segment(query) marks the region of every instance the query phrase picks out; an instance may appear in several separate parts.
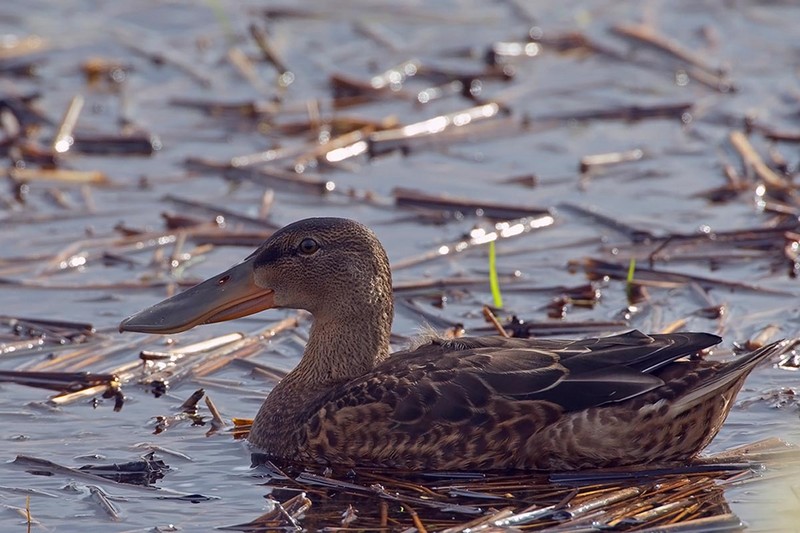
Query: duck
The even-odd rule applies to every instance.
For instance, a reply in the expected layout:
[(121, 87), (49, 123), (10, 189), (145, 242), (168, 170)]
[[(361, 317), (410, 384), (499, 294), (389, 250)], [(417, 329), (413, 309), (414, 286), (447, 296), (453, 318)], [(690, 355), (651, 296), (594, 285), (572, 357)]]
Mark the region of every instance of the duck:
[(253, 421), (249, 439), (251, 445), (271, 458), (297, 463), (439, 471), (488, 470), (570, 470), (692, 462), (718, 433), (748, 375), (758, 364), (786, 349), (781, 340), (722, 363), (704, 358), (704, 352), (722, 340), (714, 334), (695, 332), (645, 334), (635, 330), (611, 336), (570, 340), (492, 336), (449, 338), (427, 335), (406, 350), (390, 353), (393, 307), (392, 273), (386, 252), (374, 232), (359, 222), (342, 218), (308, 218), (278, 229), (249, 256), (228, 270), (123, 320), (119, 331), (171, 335), (204, 324), (226, 321), (274, 308), (304, 309), (314, 317), (300, 363), (271, 390)]

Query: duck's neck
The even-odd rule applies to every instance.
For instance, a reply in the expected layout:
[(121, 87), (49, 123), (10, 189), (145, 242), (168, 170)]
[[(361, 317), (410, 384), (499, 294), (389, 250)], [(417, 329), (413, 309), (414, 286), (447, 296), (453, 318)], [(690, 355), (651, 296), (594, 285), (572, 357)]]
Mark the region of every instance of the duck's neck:
[(381, 315), (363, 315), (361, 319), (341, 320), (324, 320), (316, 319), (312, 326), (308, 343), (301, 361), (288, 375), (279, 382), (268, 396), (254, 419), (249, 440), (270, 454), (292, 457), (305, 438), (304, 426), (320, 407), (315, 403), (336, 385), (367, 373), (388, 356), (392, 317), (390, 308)]
[(315, 317), (303, 356), (297, 367), (289, 373), (281, 383), (282, 387), (290, 387), (294, 384), (310, 388), (325, 388), (329, 383), (344, 381), (363, 375), (373, 369), (377, 363), (388, 357), (393, 309), (390, 304), (372, 310), (362, 309), (359, 313), (352, 316), (345, 314), (333, 314), (329, 316)]

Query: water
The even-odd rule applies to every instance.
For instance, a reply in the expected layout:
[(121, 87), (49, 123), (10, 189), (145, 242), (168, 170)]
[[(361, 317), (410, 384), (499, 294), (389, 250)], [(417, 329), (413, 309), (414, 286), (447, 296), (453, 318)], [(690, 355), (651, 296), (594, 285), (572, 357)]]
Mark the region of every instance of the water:
[[(687, 2), (539, 2), (536, 6), (462, 1), (413, 4), (342, 2), (292, 4), (291, 8), (317, 15), (263, 18), (263, 9), (288, 4), (139, 2), (134, 6), (73, 0), (61, 2), (10, 2), (0, 15), (0, 34), (42, 36), (47, 48), (27, 58), (37, 62), (37, 77), (0, 77), (0, 96), (41, 94), (36, 106), (56, 125), (75, 93), (87, 99), (76, 130), (84, 134), (117, 134), (122, 123), (158, 136), (164, 148), (149, 157), (64, 155), (61, 167), (106, 172), (112, 184), (88, 187), (93, 211), (78, 186), (33, 180), (25, 204), (13, 201), (11, 189), (0, 192), (3, 202), (0, 259), (56, 255), (79, 241), (102, 252), (97, 239), (117, 237), (115, 225), (160, 231), (162, 211), (212, 218), (210, 214), (177, 206), (164, 198), (170, 194), (215, 205), (255, 218), (265, 185), (222, 180), (220, 172), (198, 173), (184, 168), (187, 156), (217, 161), (274, 147), (302, 149), (308, 136), (282, 134), (280, 125), (305, 120), (306, 101), (319, 99), (323, 116), (380, 120), (394, 114), (405, 124), (475, 105), (456, 95), (422, 106), (400, 97), (336, 111), (331, 109), (327, 77), (336, 72), (364, 80), (411, 57), (450, 70), (475, 72), (485, 68), (477, 58), (492, 41), (522, 39), (533, 25), (547, 36), (575, 29), (622, 55), (621, 61), (601, 54), (544, 52), (535, 58), (511, 61), (517, 72), (511, 82), (484, 80), (479, 98), (505, 103), (515, 119), (530, 118), (530, 129), (513, 132), (494, 131), (474, 139), (368, 160), (360, 156), (332, 169), (311, 169), (336, 183), (338, 191), (324, 197), (276, 186), (270, 220), (278, 225), (312, 215), (350, 216), (374, 227), (394, 263), (460, 239), (478, 221), (471, 217), (426, 225), (414, 212), (392, 207), (391, 190), (399, 186), (514, 205), (555, 207), (556, 225), (498, 244), (500, 273), (520, 272), (524, 287), (575, 286), (586, 278), (565, 268), (569, 260), (603, 256), (618, 246), (622, 259), (631, 248), (626, 237), (562, 206), (583, 205), (655, 234), (695, 233), (705, 226), (717, 231), (765, 227), (776, 222), (776, 215), (756, 210), (752, 185), (733, 202), (711, 204), (698, 194), (725, 183), (722, 164), (741, 165), (726, 139), (732, 129), (742, 129), (745, 116), (776, 129), (798, 131), (794, 31), (800, 21), (800, 7), (788, 2), (718, 4)], [(173, 525), (189, 532), (248, 521), (266, 509), (265, 489), (249, 466), (249, 448), (223, 432), (206, 437), (207, 428), (184, 422), (153, 436), (154, 416), (179, 413), (181, 402), (202, 384), (225, 417), (251, 417), (272, 384), (233, 364), (210, 376), (215, 382), (183, 381), (159, 399), (130, 382), (123, 411), (114, 413), (111, 401), (82, 401), (55, 409), (44, 404), (48, 392), (9, 384), (0, 385), (0, 437), (4, 442), (1, 486), (46, 491), (31, 498), (32, 516), (50, 531), (133, 531)], [(651, 301), (630, 325), (651, 332), (686, 317), (685, 328), (724, 334), (725, 350), (775, 323), (782, 337), (797, 335), (796, 281), (788, 277), (778, 241), (772, 248), (712, 270), (707, 261), (674, 259), (659, 268), (765, 287), (783, 294), (712, 289), (709, 297), (728, 311), (717, 321), (693, 314), (704, 305), (694, 288), (650, 289)], [(164, 275), (165, 268), (151, 266), (152, 249), (130, 256), (133, 265), (91, 259), (83, 267), (50, 272), (41, 260), (27, 260), (19, 270), (1, 264), (2, 277), (75, 287), (55, 289), (0, 285), (0, 314), (90, 322), (116, 343), (135, 339), (114, 334), (120, 319), (166, 296), (164, 288), (122, 290), (112, 284)], [(155, 499), (134, 490), (118, 494), (122, 519), (115, 524), (92, 502), (82, 481), (70, 488), (65, 477), (34, 476), (9, 463), (20, 453), (70, 466), (131, 461), (146, 451), (145, 442), (189, 457), (161, 453), (172, 468), (159, 486), (220, 498), (200, 504)], [(696, 83), (676, 84), (676, 63), (641, 45), (633, 45), (608, 31), (612, 24), (645, 20), (714, 64), (729, 68), (737, 91), (723, 94)], [(772, 436), (800, 443), (797, 404), (777, 408), (758, 400), (746, 408), (734, 408), (711, 452)], [(274, 68), (256, 62), (258, 83), (248, 82), (225, 57), (233, 45), (259, 59), (246, 27), (253, 21), (266, 26), (278, 52), (297, 78), (287, 91), (276, 88)], [(691, 122), (669, 119), (542, 122), (541, 116), (681, 102), (694, 103)], [(174, 104), (178, 98), (217, 102), (266, 101), (278, 96), (298, 112), (260, 121), (234, 116), (214, 116)], [(465, 275), (487, 277), (484, 249), (396, 271), (395, 282)], [(487, 284), (450, 292), (444, 310), (422, 303), (427, 312), (475, 327), (483, 324), (476, 311), (491, 299)], [(610, 320), (626, 306), (623, 282), (613, 281), (602, 287), (603, 297), (594, 309), (570, 308), (567, 320)], [(305, 329), (271, 341), (255, 360), (287, 370), (299, 360)], [(754, 371), (739, 398), (747, 400), (796, 383), (795, 373), (765, 366)], [(218, 272), (250, 253), (250, 247), (220, 246), (187, 269), (186, 276), (196, 280)], [(506, 308), (529, 320), (547, 320), (545, 306), (556, 293), (519, 292), (505, 285)], [(124, 84), (87, 84), (79, 66), (96, 55), (122, 64), (128, 73)], [(609, 166), (582, 177), (577, 170), (583, 155), (643, 149), (641, 161)], [(734, 487), (725, 493), (735, 512), (756, 526), (763, 523), (752, 493)], [(176, 338), (182, 345), (233, 330), (254, 331), (260, 319), (197, 329)], [(25, 523), (10, 507), (25, 507), (25, 494), (2, 490), (4, 531)], [(99, 372), (136, 358), (139, 350), (131, 347), (85, 369)], [(413, 335), (421, 318), (402, 310), (395, 321), (395, 333)], [(531, 173), (539, 179), (534, 188), (501, 183), (504, 179)], [(798, 164), (796, 144), (775, 145), (793, 168)], [(65, 193), (71, 208), (56, 207), (47, 194), (51, 188)], [(31, 363), (22, 357), (5, 357), (1, 368), (15, 370)], [(68, 218), (28, 223), (23, 217), (62, 214)], [(166, 54), (164, 65), (152, 62), (140, 49)], [(751, 139), (766, 158), (768, 143), (757, 133)], [(206, 88), (182, 68), (183, 63), (212, 84)], [(56, 133), (54, 124), (41, 127), (44, 144)], [(412, 81), (406, 88), (413, 93), (433, 83)], [(147, 347), (164, 350), (163, 341), (153, 340)], [(285, 316), (276, 311), (264, 318), (276, 321)], [(260, 229), (228, 220), (235, 228)]]

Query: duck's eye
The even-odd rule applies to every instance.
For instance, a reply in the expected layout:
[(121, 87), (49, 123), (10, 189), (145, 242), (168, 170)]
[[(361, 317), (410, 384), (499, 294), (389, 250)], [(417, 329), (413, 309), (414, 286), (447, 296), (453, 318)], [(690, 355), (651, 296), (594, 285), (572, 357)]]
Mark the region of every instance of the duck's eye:
[(298, 251), (302, 254), (306, 255), (310, 255), (314, 253), (319, 249), (319, 245), (315, 239), (309, 238), (304, 238), (300, 243), (298, 247)]

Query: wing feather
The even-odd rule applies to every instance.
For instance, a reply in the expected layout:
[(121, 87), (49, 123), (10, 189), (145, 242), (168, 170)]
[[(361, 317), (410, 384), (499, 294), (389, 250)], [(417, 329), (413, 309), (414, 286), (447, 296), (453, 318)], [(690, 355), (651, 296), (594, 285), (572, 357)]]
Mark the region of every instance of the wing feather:
[[(664, 381), (652, 373), (675, 360), (695, 353), (718, 342), (719, 338), (713, 335), (688, 333), (649, 336), (634, 330), (625, 334), (598, 339), (576, 340), (509, 339), (500, 337), (465, 338), (452, 340), (436, 339), (415, 349), (397, 353), (376, 367), (373, 372), (334, 389), (320, 399), (319, 412), (321, 431), (309, 437), (310, 442), (327, 434), (351, 447), (341, 455), (358, 455), (371, 447), (396, 451), (403, 447), (425, 446), (427, 442), (447, 442), (448, 436), (473, 429), (476, 424), (491, 424), (499, 436), (508, 431), (503, 421), (510, 421), (520, 426), (514, 431), (534, 432), (567, 412), (610, 404), (634, 398), (664, 385)], [(393, 435), (403, 435), (403, 443), (392, 441)]]

